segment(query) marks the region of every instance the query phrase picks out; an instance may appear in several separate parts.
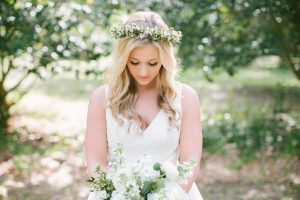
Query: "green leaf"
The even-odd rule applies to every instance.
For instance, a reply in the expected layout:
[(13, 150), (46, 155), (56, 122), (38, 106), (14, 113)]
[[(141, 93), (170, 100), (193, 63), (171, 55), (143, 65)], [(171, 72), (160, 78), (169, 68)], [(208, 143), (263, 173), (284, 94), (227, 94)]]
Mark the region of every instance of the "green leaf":
[(152, 189), (153, 189), (153, 191), (159, 190), (159, 189), (163, 187), (164, 181), (163, 179), (158, 179)]
[(143, 195), (147, 195), (151, 190), (153, 186), (155, 183), (156, 182), (149, 181), (145, 181), (142, 189), (142, 193)]
[(161, 164), (159, 163), (155, 163), (153, 167), (153, 169), (157, 171), (161, 171)]

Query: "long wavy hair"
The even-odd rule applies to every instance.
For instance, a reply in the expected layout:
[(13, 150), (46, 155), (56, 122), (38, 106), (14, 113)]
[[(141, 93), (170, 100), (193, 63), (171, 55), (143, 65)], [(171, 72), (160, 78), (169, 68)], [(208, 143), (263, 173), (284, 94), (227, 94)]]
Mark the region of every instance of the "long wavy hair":
[[(171, 102), (175, 99), (176, 95), (175, 88), (175, 79), (178, 73), (177, 61), (174, 52), (172, 44), (165, 42), (150, 41), (146, 39), (132, 38), (122, 38), (117, 41), (116, 46), (112, 55), (112, 63), (106, 70), (104, 74), (104, 82), (108, 84), (110, 91), (109, 101), (108, 105), (114, 118), (118, 121), (119, 124), (123, 125), (124, 121), (120, 116), (122, 115), (131, 122), (137, 122), (141, 132), (147, 128), (147, 122), (138, 114), (134, 108), (134, 106), (137, 100), (137, 91), (134, 80), (127, 66), (128, 57), (133, 49), (144, 45), (153, 44), (159, 49), (159, 53), (162, 66), (160, 69), (158, 77), (159, 79), (159, 90), (158, 103), (161, 109), (168, 113), (169, 117), (169, 123), (180, 131), (179, 123), (176, 119), (176, 114), (177, 110), (173, 107)], [(134, 23), (139, 25), (167, 29), (168, 27), (157, 13), (148, 11), (146, 12), (136, 12), (129, 16), (125, 24), (129, 24)], [(127, 130), (129, 131), (131, 123)], [(178, 116), (181, 116), (180, 112)]]

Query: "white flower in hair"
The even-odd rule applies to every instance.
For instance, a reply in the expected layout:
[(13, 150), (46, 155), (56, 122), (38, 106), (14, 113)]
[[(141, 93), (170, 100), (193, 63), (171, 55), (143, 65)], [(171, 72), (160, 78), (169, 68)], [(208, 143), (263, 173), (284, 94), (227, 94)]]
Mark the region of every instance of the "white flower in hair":
[(182, 35), (183, 34), (179, 31), (175, 31), (172, 27), (168, 29), (160, 29), (159, 27), (155, 27), (141, 26), (134, 23), (130, 24), (122, 25), (113, 25), (110, 29), (111, 34), (112, 33), (113, 37), (117, 39), (124, 38), (132, 38), (134, 37), (142, 39), (146, 39), (161, 42), (165, 42), (176, 43), (180, 42)]

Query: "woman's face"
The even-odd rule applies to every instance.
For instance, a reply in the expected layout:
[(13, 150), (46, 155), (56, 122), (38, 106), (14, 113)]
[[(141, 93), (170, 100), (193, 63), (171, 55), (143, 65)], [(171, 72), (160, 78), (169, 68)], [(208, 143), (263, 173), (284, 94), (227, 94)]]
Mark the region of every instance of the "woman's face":
[(152, 44), (134, 48), (129, 55), (127, 63), (129, 71), (137, 83), (138, 84), (143, 86), (147, 85), (156, 78), (159, 73), (159, 71), (161, 67), (161, 63), (159, 53), (159, 49), (155, 46)]

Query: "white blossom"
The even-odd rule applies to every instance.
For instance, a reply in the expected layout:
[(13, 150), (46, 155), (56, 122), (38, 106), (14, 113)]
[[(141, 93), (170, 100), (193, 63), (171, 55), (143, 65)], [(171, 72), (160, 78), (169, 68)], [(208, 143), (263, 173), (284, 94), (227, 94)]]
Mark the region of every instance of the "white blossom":
[(188, 194), (182, 189), (178, 183), (174, 182), (167, 182), (165, 188), (166, 186), (167, 194), (167, 199), (170, 200), (188, 200), (189, 198)]
[(91, 192), (88, 198), (88, 200), (95, 200), (93, 199), (103, 200), (107, 198), (107, 192), (103, 190), (99, 191), (95, 191)]
[(114, 186), (116, 190), (125, 191), (128, 184), (130, 184), (132, 177), (131, 171), (127, 168), (120, 168), (122, 169), (118, 169), (114, 175), (112, 177), (112, 181)]
[(179, 175), (179, 173), (175, 165), (169, 161), (166, 161), (162, 163), (161, 168), (166, 174), (167, 178), (171, 179), (172, 180), (176, 179)]
[(141, 39), (147, 39), (155, 41), (164, 42), (176, 43), (180, 42), (182, 35), (183, 34), (179, 31), (175, 31), (172, 27), (168, 29), (163, 29), (156, 27), (140, 26), (136, 24), (132, 23), (133, 24), (119, 25), (112, 25), (110, 29), (110, 31), (114, 38), (118, 39), (123, 38), (131, 38), (135, 37)]

